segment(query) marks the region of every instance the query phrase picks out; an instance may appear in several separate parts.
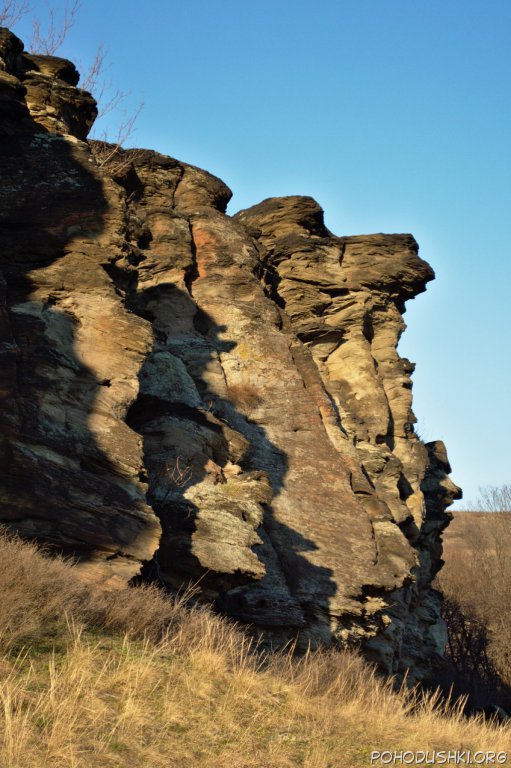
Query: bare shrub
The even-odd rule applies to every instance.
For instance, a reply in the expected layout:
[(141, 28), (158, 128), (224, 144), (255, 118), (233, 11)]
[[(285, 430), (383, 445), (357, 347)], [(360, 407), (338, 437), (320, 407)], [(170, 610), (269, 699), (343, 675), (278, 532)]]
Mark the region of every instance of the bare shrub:
[(0, 26), (11, 27), (18, 23), (30, 10), (29, 3), (25, 0), (6, 0), (6, 2), (0, 3)]
[(437, 672), (434, 682), (455, 699), (464, 699), (463, 707), (470, 713), (495, 704), (509, 706), (509, 696), (498, 669), (493, 660), (490, 648), (490, 635), (485, 623), (467, 606), (462, 607), (453, 597), (445, 597), (442, 608), (442, 614), (448, 629), (448, 641), (446, 651), (446, 662)]
[(45, 55), (54, 55), (63, 44), (71, 28), (75, 25), (77, 15), (81, 7), (81, 0), (66, 0), (63, 9), (57, 11), (53, 6), (48, 6), (47, 11), (47, 17), (44, 23), (37, 17), (33, 23), (33, 34), (30, 45), (32, 51)]
[(192, 468), (183, 461), (179, 455), (174, 462), (166, 463), (163, 471), (164, 475), (173, 487), (178, 488), (186, 487), (191, 478)]
[(232, 384), (228, 386), (227, 394), (228, 398), (236, 408), (238, 408), (244, 412), (249, 412), (258, 406), (261, 401), (261, 397), (258, 388), (249, 383), (243, 382), (236, 384)]
[(494, 670), (488, 657), (488, 633), (483, 623), (474, 616), (470, 616), (467, 610), (463, 610), (457, 602), (449, 598), (445, 598), (443, 606), (443, 616), (449, 628), (448, 643), (449, 657), (462, 674), (469, 676), (477, 672), (489, 679), (494, 675)]
[(486, 486), (479, 488), (479, 495), (475, 502), (472, 502), (467, 505), (467, 510), (472, 511), (493, 512), (506, 512), (511, 513), (511, 484), (505, 484), (500, 486)]
[[(144, 103), (132, 109), (126, 109), (126, 100), (129, 94), (114, 87), (107, 77), (109, 66), (107, 48), (100, 42), (89, 67), (78, 63), (78, 68), (82, 73), (80, 87), (92, 93), (98, 105), (98, 115), (96, 123), (113, 112), (118, 118), (114, 137), (109, 136), (107, 131), (98, 131), (97, 126), (92, 135), (99, 143), (91, 148), (100, 166), (108, 166), (107, 170), (113, 175), (119, 175), (129, 163), (129, 159), (125, 156), (121, 159), (119, 150), (131, 136)], [(36, 17), (32, 20), (33, 32), (29, 47), (34, 53), (52, 56), (56, 54), (64, 43), (71, 29), (76, 25), (79, 13), (82, 7), (82, 0), (66, 0), (59, 7), (47, 4), (44, 18)], [(14, 26), (27, 14), (33, 15), (33, 9), (27, 0), (5, 0), (0, 5), (0, 26)]]
[(157, 473), (158, 482), (167, 486), (166, 490), (163, 496), (163, 502), (167, 501), (171, 496), (177, 492), (181, 494), (192, 480), (192, 467), (188, 464), (178, 455), (174, 460), (167, 460), (161, 464), (159, 471)]
[(114, 178), (122, 177), (128, 170), (132, 163), (133, 153), (129, 150), (124, 150), (120, 144), (114, 144), (105, 140), (89, 139), (89, 145), (92, 153), (99, 167), (104, 169), (108, 174)]
[[(483, 512), (457, 512), (450, 532), (445, 535), (444, 550), (445, 565), (438, 578), (438, 584), (445, 597), (443, 615), (447, 624), (449, 639), (447, 652), (460, 682), (464, 679), (471, 693), (475, 687), (487, 690), (486, 696), (498, 695), (498, 690), (505, 693), (507, 707), (511, 701), (505, 689), (511, 686), (511, 655), (509, 649), (511, 634), (511, 514), (497, 511), (490, 514)], [(505, 497), (494, 492), (499, 488), (484, 496), (489, 504)]]
[[(128, 141), (134, 130), (136, 122), (143, 107), (142, 101), (133, 113), (123, 117), (118, 127), (115, 139), (113, 142), (106, 140), (106, 132), (104, 132), (101, 139), (93, 138), (89, 143), (93, 155), (99, 167), (105, 169), (113, 178), (121, 176), (126, 172), (132, 163), (133, 153), (128, 149), (124, 149), (123, 145)], [(113, 102), (110, 102), (109, 111), (119, 107), (120, 101), (113, 106)], [(121, 101), (125, 98), (125, 94), (121, 94), (119, 98)], [(99, 106), (101, 112), (101, 102)]]

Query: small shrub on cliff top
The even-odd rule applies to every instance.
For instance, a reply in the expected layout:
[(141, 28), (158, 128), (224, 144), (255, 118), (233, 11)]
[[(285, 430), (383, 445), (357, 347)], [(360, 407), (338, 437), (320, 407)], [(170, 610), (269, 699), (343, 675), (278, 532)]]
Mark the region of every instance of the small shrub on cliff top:
[[(79, 62), (75, 62), (81, 75), (79, 87), (92, 93), (98, 105), (98, 114), (92, 134), (91, 150), (98, 164), (114, 177), (122, 175), (130, 165), (131, 159), (128, 151), (121, 154), (121, 150), (134, 132), (136, 122), (143, 107), (143, 102), (132, 108), (126, 108), (129, 94), (114, 87), (107, 77), (109, 66), (107, 48), (100, 42), (89, 65), (83, 65)], [(25, 17), (32, 18), (33, 35), (29, 45), (30, 52), (50, 56), (58, 54), (66, 40), (71, 29), (77, 24), (79, 15), (83, 5), (82, 0), (61, 0), (55, 3), (47, 2), (43, 14), (27, 0), (0, 0), (0, 27), (14, 28)], [(107, 115), (115, 115), (117, 124), (113, 134), (111, 128), (107, 131), (98, 129), (98, 124)]]

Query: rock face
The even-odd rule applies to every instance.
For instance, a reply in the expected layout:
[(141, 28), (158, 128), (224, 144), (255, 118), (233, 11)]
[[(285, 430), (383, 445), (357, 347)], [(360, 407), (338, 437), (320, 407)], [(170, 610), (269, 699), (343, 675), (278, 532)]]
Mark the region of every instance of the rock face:
[(423, 677), (444, 644), (438, 597), (430, 584), (441, 563), (440, 534), (451, 516), (444, 510), (458, 494), (442, 443), (423, 444), (414, 432), (410, 378), (414, 366), (396, 353), (405, 304), (434, 277), (411, 235), (333, 236), (324, 226), (320, 205), (306, 197), (273, 198), (231, 217), (224, 214), (231, 194), (223, 182), (202, 170), (151, 151), (119, 150), (106, 162), (98, 162), (100, 147), (85, 139), (97, 111), (91, 95), (75, 87), (79, 77), (69, 61), (25, 54), (21, 42), (5, 29), (0, 31), (1, 300), (0, 329), (1, 377), (0, 518), (7, 527), (78, 556), (83, 574), (113, 588), (143, 570), (173, 589), (198, 579), (202, 597), (230, 616), (262, 629), (268, 642), (360, 644), (385, 670)]

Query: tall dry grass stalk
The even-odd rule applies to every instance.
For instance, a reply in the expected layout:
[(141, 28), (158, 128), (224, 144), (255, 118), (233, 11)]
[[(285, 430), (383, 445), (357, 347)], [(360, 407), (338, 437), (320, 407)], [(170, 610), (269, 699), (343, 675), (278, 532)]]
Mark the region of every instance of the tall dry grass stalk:
[[(32, 546), (7, 538), (0, 547), (0, 582), (3, 596), (11, 590), (9, 619), (2, 621), (4, 652), (0, 659), (0, 765), (4, 768), (212, 768), (352, 768), (369, 765), (371, 749), (446, 749), (511, 750), (511, 731), (475, 719), (465, 720), (459, 712), (440, 706), (438, 698), (408, 691), (397, 692), (357, 655), (345, 652), (316, 652), (297, 658), (290, 652), (267, 657), (232, 624), (206, 610), (174, 602), (152, 589), (129, 588), (116, 606), (80, 583), (71, 565), (46, 559)], [(15, 610), (18, 620), (27, 621), (26, 631), (12, 623)], [(43, 594), (50, 598), (48, 605), (39, 600)], [(140, 624), (135, 631), (133, 615)]]

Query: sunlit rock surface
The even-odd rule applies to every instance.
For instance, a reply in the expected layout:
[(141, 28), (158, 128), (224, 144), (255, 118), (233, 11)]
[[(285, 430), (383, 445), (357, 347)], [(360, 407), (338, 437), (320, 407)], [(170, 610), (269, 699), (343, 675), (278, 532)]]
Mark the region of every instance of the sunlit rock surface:
[(69, 61), (25, 54), (20, 41), (4, 29), (0, 33), (0, 245), (1, 463), (0, 519), (10, 528), (77, 556), (84, 576), (113, 588), (142, 571), (172, 589), (197, 581), (201, 597), (232, 617), (263, 630), (267, 642), (278, 644), (297, 638), (298, 649), (324, 642), (359, 645), (386, 670), (424, 677), (444, 644), (438, 597), (430, 585), (441, 562), (440, 534), (450, 518), (445, 509), (460, 491), (448, 478), (450, 469), (443, 443), (423, 444), (414, 432), (410, 377), (414, 366), (397, 354), (405, 302), (421, 292), (433, 275), (410, 234), (336, 237), (325, 228), (321, 207), (308, 197), (273, 198), (231, 217), (224, 214), (231, 194), (223, 182), (200, 169), (147, 150), (105, 152), (85, 138), (97, 112), (91, 95), (77, 88), (78, 74)]

